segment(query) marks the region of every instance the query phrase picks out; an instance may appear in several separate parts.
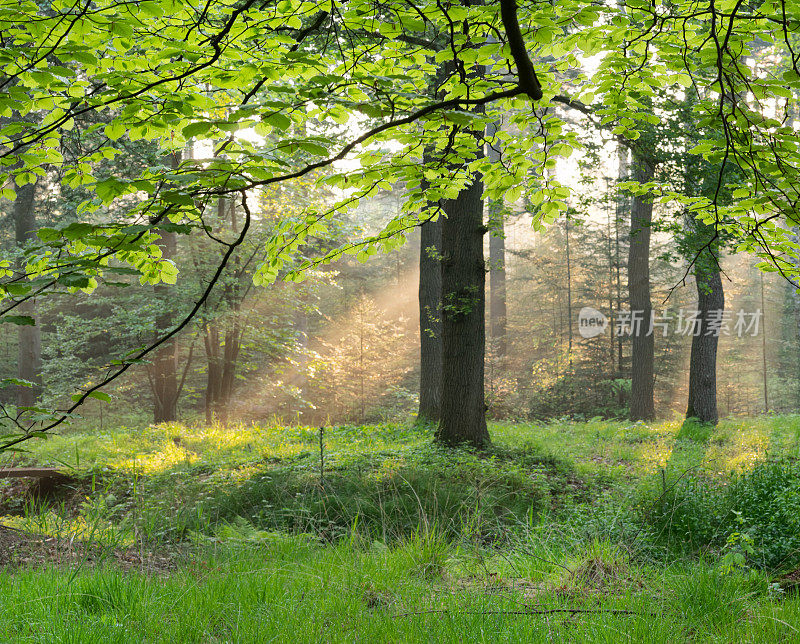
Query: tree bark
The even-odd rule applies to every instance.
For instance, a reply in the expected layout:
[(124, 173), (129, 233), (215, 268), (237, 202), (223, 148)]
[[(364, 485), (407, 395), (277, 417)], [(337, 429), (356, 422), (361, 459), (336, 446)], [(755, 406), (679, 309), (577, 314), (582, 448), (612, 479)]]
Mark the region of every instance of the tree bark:
[[(19, 386), (17, 392), (17, 402), (19, 406), (34, 406), (42, 391), (41, 368), (41, 331), (38, 323), (33, 325), (19, 325), (18, 330), (18, 378), (34, 383), (33, 387)], [(36, 237), (36, 226), (35, 205), (36, 183), (18, 187), (13, 209), (13, 216), (15, 227), (15, 241), (20, 249)], [(34, 299), (29, 299), (18, 307), (19, 315), (29, 316), (36, 321), (36, 303)], [(24, 261), (20, 260), (20, 268), (24, 271)]]
[[(631, 332), (632, 348), (630, 416), (631, 420), (651, 420), (655, 418), (654, 399), (654, 335), (648, 331), (652, 314), (649, 257), (653, 206), (650, 198), (646, 196), (635, 196), (632, 202), (628, 267), (628, 285), (630, 306), (632, 317)], [(642, 183), (652, 181), (654, 174), (654, 167), (652, 163), (634, 153), (633, 160), (633, 179)], [(640, 323), (633, 322), (634, 316), (639, 317)]]
[[(790, 291), (794, 307), (795, 327), (795, 332), (794, 343), (798, 361), (800, 362), (800, 293), (793, 283), (789, 285)], [(800, 407), (800, 378), (796, 378), (795, 407)], [(800, 271), (800, 250), (795, 250), (795, 254), (792, 259), (796, 270)], [(793, 234), (794, 242), (800, 245), (800, 227), (793, 227)]]
[(485, 335), (485, 267), (483, 253), (483, 236), (486, 231), (483, 225), (483, 185), (480, 177), (472, 177), (472, 183), (463, 189), (455, 199), (442, 200), (442, 208), (447, 217), (442, 221), (442, 357), (441, 416), (436, 434), (436, 441), (451, 446), (465, 444), (480, 448), (490, 443), (485, 414), (484, 381)]
[(420, 324), (420, 388), (418, 420), (425, 422), (439, 422), (441, 408), (442, 331), (441, 295), (442, 291), (442, 269), (441, 254), (442, 232), (442, 216), (435, 221), (428, 221), (421, 226), (419, 296)]
[(220, 352), (219, 329), (213, 321), (204, 324), (204, 344), (207, 362), (206, 386), (205, 395), (205, 413), (207, 425), (214, 421), (214, 415), (219, 406), (222, 387), (222, 359)]
[[(621, 280), (622, 266), (620, 248), (620, 224), (625, 221), (626, 214), (629, 209), (629, 201), (624, 191), (618, 190), (618, 195), (616, 205), (615, 230), (615, 262), (616, 284), (616, 299), (617, 315), (622, 309), (622, 293)], [(617, 152), (618, 158), (618, 181), (627, 181), (629, 172), (629, 149), (622, 144), (618, 144)], [(625, 372), (623, 356), (623, 336), (617, 335), (617, 361), (616, 378), (620, 380), (624, 378)], [(618, 387), (617, 402), (620, 407), (624, 406), (625, 391), (622, 387)]]
[[(216, 320), (206, 321), (204, 342), (207, 359), (207, 381), (205, 399), (206, 422), (210, 424), (216, 418), (221, 424), (227, 424), (229, 407), (232, 397), (239, 354), (241, 349), (243, 331), (240, 318), (241, 298), (239, 287), (240, 276), (238, 272), (232, 276), (231, 282), (224, 287), (223, 299), (227, 306), (229, 319), (222, 338), (219, 325)], [(232, 232), (239, 232), (235, 205), (220, 196), (217, 206), (219, 220), (221, 224), (229, 217)], [(238, 267), (238, 259), (234, 258), (234, 265)]]
[[(154, 423), (173, 422), (177, 420), (178, 380), (178, 366), (177, 343), (173, 337), (156, 350), (153, 360), (153, 374), (152, 385), (154, 402), (153, 415)], [(154, 295), (161, 308), (155, 320), (155, 336), (160, 337), (170, 330), (174, 322), (174, 315), (169, 301), (172, 295), (169, 285), (157, 284), (154, 288)], [(160, 230), (161, 239), (158, 243), (164, 259), (174, 260), (177, 253), (177, 233)], [(176, 153), (170, 153), (168, 162), (174, 169), (180, 164), (180, 156)]]
[[(489, 246), (490, 301), (489, 307), (490, 328), (493, 352), (496, 357), (502, 359), (507, 354), (506, 325), (507, 314), (506, 291), (505, 245), (503, 202), (501, 199), (489, 201), (488, 205), (489, 227), (491, 231)], [(487, 152), (488, 159), (493, 162), (500, 162), (500, 151), (497, 147), (499, 143), (490, 144), (499, 128), (498, 123), (492, 123), (487, 129), (487, 137), (490, 142)]]
[(709, 321), (724, 310), (724, 294), (720, 271), (709, 251), (704, 251), (704, 261), (696, 269), (695, 274), (698, 297), (699, 327), (692, 339), (689, 381), (689, 394), (686, 418), (695, 418), (702, 422), (716, 424), (718, 419), (716, 376), (716, 360), (719, 337), (718, 330), (709, 327)]

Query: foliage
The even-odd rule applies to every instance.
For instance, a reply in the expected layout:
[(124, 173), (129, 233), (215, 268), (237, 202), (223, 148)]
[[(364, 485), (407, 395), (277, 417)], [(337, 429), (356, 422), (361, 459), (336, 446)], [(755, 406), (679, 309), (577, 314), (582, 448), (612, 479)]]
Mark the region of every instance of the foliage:
[(707, 479), (693, 477), (678, 486), (661, 500), (658, 510), (649, 519), (673, 546), (679, 547), (681, 542), (694, 549), (711, 546), (724, 550), (722, 565), (728, 569), (752, 566), (772, 571), (793, 570), (800, 561), (800, 534), (797, 523), (798, 510), (800, 510), (800, 466), (794, 458), (768, 460), (758, 464), (751, 470), (734, 475), (726, 485)]
[[(336, 426), (325, 432), (325, 479), (320, 478), (317, 428), (278, 426), (137, 426), (100, 431), (88, 426), (37, 444), (18, 461), (45, 464), (64, 455), (66, 443), (80, 446), (71, 461), (76, 482), (61, 497), (4, 509), (3, 523), (22, 530), (57, 538), (59, 557), (82, 538), (98, 545), (72, 565), (28, 566), (19, 550), (3, 550), (12, 569), (0, 572), (0, 590), (7, 599), (0, 610), (0, 635), (14, 641), (203, 641), (213, 638), (318, 640), (321, 627), (330, 640), (360, 638), (412, 641), (464, 641), (480, 631), (487, 640), (545, 641), (580, 638), (606, 641), (789, 640), (800, 625), (800, 599), (759, 570), (765, 558), (791, 547), (799, 473), (794, 459), (759, 461), (767, 440), (774, 455), (797, 453), (800, 416), (724, 421), (714, 430), (674, 422), (649, 425), (600, 420), (494, 425), (495, 447), (486, 453), (432, 449), (428, 432), (410, 425)], [(733, 510), (704, 546), (700, 558), (677, 547), (688, 537), (677, 528), (709, 519), (716, 506)], [(676, 525), (669, 550), (657, 529), (667, 518)], [(588, 611), (584, 613), (527, 614), (530, 610)]]
[[(54, 292), (91, 292), (102, 282), (134, 275), (144, 284), (175, 283), (179, 275), (175, 262), (163, 257), (159, 242), (164, 232), (213, 234), (222, 252), (207, 286), (167, 335), (186, 327), (222, 276), (255, 219), (251, 210), (260, 192), (311, 175), (337, 190), (338, 202), (281, 214), (251, 276), (257, 284), (301, 278), (307, 269), (349, 253), (363, 260), (401, 245), (408, 231), (433, 213), (426, 204), (456, 195), (476, 171), (484, 175), (487, 198), (526, 199), (536, 210), (536, 227), (553, 222), (564, 208), (571, 190), (551, 175), (557, 159), (583, 147), (582, 139), (553, 108), (564, 105), (633, 146), (659, 119), (653, 97), (691, 87), (699, 94), (692, 113), (704, 138), (689, 152), (722, 169), (731, 164), (746, 172), (728, 204), (712, 196), (686, 195), (658, 182), (624, 187), (678, 205), (739, 239), (740, 250), (758, 250), (784, 271), (795, 270), (785, 257), (795, 246), (776, 219), (793, 219), (798, 147), (787, 109), (800, 85), (794, 52), (793, 9), (769, 2), (745, 10), (741, 3), (697, 9), (694, 3), (601, 5), (583, 0), (547, 4), (503, 2), (446, 5), (435, 1), (378, 3), (361, 0), (329, 9), (307, 0), (286, 0), (276, 3), (213, 1), (201, 7), (170, 0), (150, 0), (123, 5), (103, 1), (90, 6), (4, 2), (0, 7), (0, 26), (4, 35), (0, 57), (0, 133), (3, 197), (15, 199), (17, 189), (40, 181), (54, 192), (86, 191), (76, 213), (38, 230), (37, 239), (24, 250), (24, 266), (5, 276), (0, 288), (8, 321), (29, 323), (30, 317), (13, 313), (24, 300)], [(331, 236), (338, 214), (377, 189), (403, 181), (409, 190), (402, 208), (375, 234), (355, 235), (311, 258), (303, 254), (310, 240)], [(479, 157), (471, 133), (493, 122), (505, 113), (509, 127), (495, 136), (505, 152), (502, 165)], [(93, 391), (147, 357), (161, 337), (140, 351), (118, 357), (107, 377), (84, 388), (63, 412), (70, 415)], [(22, 433), (5, 444), (27, 439), (36, 421), (51, 428), (68, 416), (9, 408), (5, 421)], [(238, 236), (209, 223), (209, 211), (222, 197), (238, 201), (244, 214)], [(114, 174), (107, 163), (127, 154), (132, 143), (156, 152), (161, 161)], [(179, 160), (179, 154), (192, 139), (212, 148), (208, 158)], [(429, 92), (440, 68), (462, 70), (439, 83), (435, 101)], [(774, 62), (748, 67), (739, 61), (761, 53)], [(425, 147), (435, 152), (430, 163), (421, 163)], [(745, 92), (755, 97), (751, 104), (737, 98)], [(777, 118), (763, 106), (778, 104)], [(344, 159), (359, 161), (346, 167), (334, 165)], [(532, 172), (543, 180), (529, 183)]]

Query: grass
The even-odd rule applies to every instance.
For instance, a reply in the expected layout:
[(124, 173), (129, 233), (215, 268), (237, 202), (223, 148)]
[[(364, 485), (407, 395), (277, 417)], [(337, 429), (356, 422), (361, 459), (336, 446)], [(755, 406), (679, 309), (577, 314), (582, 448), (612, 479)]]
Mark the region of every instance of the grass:
[[(67, 541), (75, 536), (100, 545), (93, 553), (55, 566), (48, 557), (0, 573), (0, 642), (90, 642), (435, 641), (740, 642), (800, 641), (800, 598), (776, 585), (774, 572), (759, 569), (748, 549), (760, 536), (746, 512), (722, 539), (680, 548), (670, 525), (701, 520), (714, 500), (702, 490), (723, 494), (730, 480), (748, 493), (747, 473), (768, 457), (797, 457), (800, 449), (800, 415), (724, 421), (716, 429), (673, 421), (651, 424), (599, 421), (492, 425), (494, 448), (484, 453), (438, 450), (425, 428), (402, 425), (325, 428), (322, 472), (318, 429), (274, 426), (131, 426), (98, 432), (78, 426), (14, 456), (14, 464), (68, 464), (78, 483), (52, 500), (14, 504), (25, 490), (7, 487), (3, 524)], [(146, 550), (162, 554), (170, 565), (150, 567), (142, 557), (123, 567), (112, 553)], [(785, 515), (792, 517), (795, 487), (782, 475)], [(749, 498), (762, 498), (771, 479), (761, 476)]]
[(0, 576), (0, 591), (4, 599), (0, 613), (0, 636), (4, 641), (25, 642), (384, 642), (607, 642), (692, 642), (791, 641), (800, 622), (800, 600), (769, 601), (768, 586), (764, 581), (740, 576), (721, 576), (702, 567), (673, 566), (657, 570), (625, 567), (614, 577), (614, 561), (603, 569), (594, 562), (592, 583), (547, 569), (531, 555), (517, 555), (513, 562), (441, 545), (434, 547), (416, 540), (390, 550), (341, 544), (324, 548), (289, 538), (264, 544), (202, 552), (173, 575), (157, 577), (102, 568), (73, 573), (56, 569), (29, 570)]

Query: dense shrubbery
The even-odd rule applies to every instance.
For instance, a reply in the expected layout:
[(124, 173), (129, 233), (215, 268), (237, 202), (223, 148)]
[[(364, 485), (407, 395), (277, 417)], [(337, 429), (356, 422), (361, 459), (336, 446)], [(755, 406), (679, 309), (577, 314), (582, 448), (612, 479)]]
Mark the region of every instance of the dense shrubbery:
[(773, 571), (796, 567), (800, 559), (800, 462), (792, 458), (768, 460), (758, 464), (751, 470), (733, 475), (726, 486), (708, 477), (692, 477), (680, 482), (645, 511), (646, 519), (669, 546), (681, 549), (701, 550), (706, 548), (723, 549), (744, 542), (748, 544), (746, 555), (747, 565)]

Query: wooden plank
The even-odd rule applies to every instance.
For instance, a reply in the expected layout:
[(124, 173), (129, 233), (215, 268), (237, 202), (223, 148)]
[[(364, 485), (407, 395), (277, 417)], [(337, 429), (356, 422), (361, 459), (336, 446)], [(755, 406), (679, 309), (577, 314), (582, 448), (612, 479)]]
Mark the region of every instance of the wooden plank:
[(26, 468), (0, 468), (0, 478), (20, 478), (24, 477), (43, 478), (68, 478), (67, 475), (55, 468), (31, 467)]

